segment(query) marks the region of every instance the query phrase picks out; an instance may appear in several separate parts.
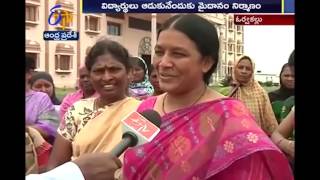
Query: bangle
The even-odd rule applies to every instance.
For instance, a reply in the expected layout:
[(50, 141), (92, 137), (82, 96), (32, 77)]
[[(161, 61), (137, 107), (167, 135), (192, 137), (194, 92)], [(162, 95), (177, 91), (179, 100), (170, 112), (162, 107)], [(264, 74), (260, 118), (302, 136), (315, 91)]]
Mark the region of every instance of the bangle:
[(291, 145), (295, 142), (293, 141), (289, 141), (288, 144)]
[(284, 140), (286, 139), (284, 138), (281, 139), (275, 144), (280, 147), (280, 143)]

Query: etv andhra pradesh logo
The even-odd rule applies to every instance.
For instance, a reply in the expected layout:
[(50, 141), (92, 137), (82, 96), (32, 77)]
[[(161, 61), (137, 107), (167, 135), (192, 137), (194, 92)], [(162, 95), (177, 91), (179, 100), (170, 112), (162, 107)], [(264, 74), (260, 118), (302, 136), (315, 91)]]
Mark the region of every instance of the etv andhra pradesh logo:
[[(65, 30), (67, 26), (68, 27), (72, 24), (73, 18), (72, 13), (68, 11), (62, 10), (62, 5), (60, 4), (56, 4), (55, 6), (50, 9), (50, 13), (48, 19), (48, 24), (53, 26), (57, 26), (62, 30), (54, 31), (45, 31), (43, 35), (44, 40), (78, 40), (79, 38), (79, 33), (75, 31), (69, 31)], [(53, 23), (52, 21), (53, 18)]]

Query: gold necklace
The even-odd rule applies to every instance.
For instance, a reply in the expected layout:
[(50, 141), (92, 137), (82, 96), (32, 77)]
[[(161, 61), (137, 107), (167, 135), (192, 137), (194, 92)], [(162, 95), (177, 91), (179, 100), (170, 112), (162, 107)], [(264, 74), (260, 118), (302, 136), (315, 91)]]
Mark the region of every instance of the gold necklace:
[[(192, 106), (196, 104), (204, 95), (207, 89), (207, 87), (206, 85), (203, 91), (200, 96), (196, 99), (197, 100), (193, 102), (190, 106)], [(167, 97), (168, 94), (166, 93), (164, 96), (162, 104), (162, 110), (164, 114), (167, 114), (167, 112), (166, 112), (164, 107), (165, 101)]]
[(105, 105), (101, 105), (104, 103), (101, 103), (101, 101), (100, 96), (98, 99), (97, 97), (94, 101), (94, 110), (98, 110), (100, 108), (105, 108), (107, 106), (111, 106), (112, 104), (112, 103)]

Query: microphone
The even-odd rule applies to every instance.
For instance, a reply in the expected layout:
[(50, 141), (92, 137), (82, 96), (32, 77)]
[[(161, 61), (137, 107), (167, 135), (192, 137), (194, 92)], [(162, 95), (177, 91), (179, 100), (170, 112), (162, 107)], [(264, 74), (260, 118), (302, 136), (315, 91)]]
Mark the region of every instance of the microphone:
[(122, 120), (122, 128), (123, 132), (122, 139), (118, 145), (113, 148), (111, 152), (111, 154), (116, 155), (114, 156), (119, 157), (127, 148), (146, 143), (152, 141), (153, 138), (160, 132), (161, 118), (158, 112), (157, 112), (153, 110), (146, 110), (141, 113), (135, 112), (130, 113), (127, 117)]

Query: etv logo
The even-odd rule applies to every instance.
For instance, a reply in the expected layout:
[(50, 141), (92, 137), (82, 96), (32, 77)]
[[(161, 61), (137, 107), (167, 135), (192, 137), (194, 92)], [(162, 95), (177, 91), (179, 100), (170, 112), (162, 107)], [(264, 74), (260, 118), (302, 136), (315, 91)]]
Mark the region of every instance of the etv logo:
[[(43, 34), (44, 41), (45, 40), (56, 40), (60, 41), (73, 40), (78, 40), (79, 38), (79, 33), (75, 31), (65, 31), (66, 27), (70, 27), (71, 22), (72, 24), (73, 18), (72, 13), (68, 11), (64, 10), (61, 9), (62, 5), (60, 4), (56, 4), (55, 6), (50, 9), (50, 14), (48, 18), (48, 23), (49, 25), (61, 27), (62, 30), (56, 31), (45, 31)], [(52, 21), (53, 18), (53, 23)]]
[[(72, 23), (72, 16), (71, 12), (60, 10), (61, 6), (62, 8), (61, 4), (56, 4), (55, 6), (50, 9), (50, 14), (48, 20), (49, 25), (56, 25), (60, 24), (62, 26), (62, 30), (65, 30), (65, 27), (70, 24)], [(51, 19), (55, 19), (55, 20), (52, 24)]]

